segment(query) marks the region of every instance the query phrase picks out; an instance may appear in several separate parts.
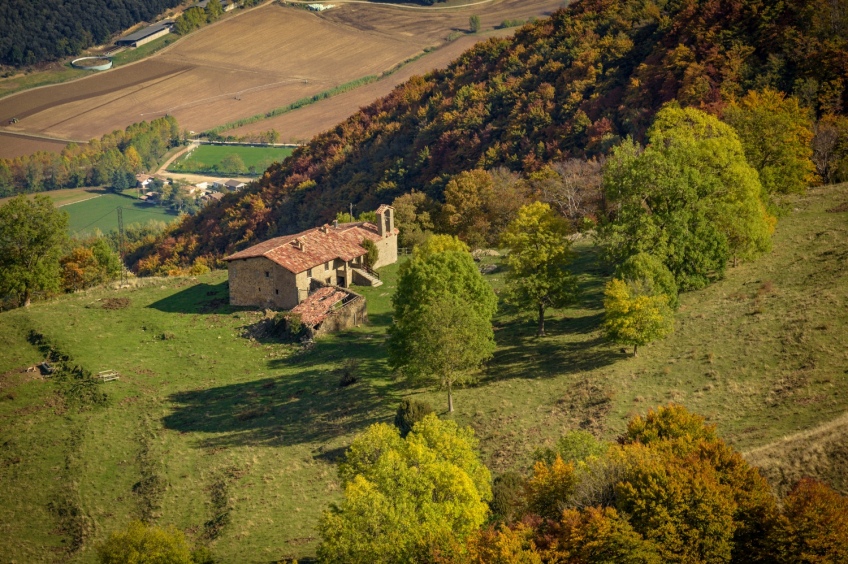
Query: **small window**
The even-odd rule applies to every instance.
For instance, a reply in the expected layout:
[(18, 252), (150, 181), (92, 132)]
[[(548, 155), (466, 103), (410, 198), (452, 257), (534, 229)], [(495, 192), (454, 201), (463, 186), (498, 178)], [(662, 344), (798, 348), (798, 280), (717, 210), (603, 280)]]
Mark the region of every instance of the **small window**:
[(275, 294), (278, 295), (279, 295), (279, 290), (277, 289), (275, 289)]
[(265, 277), (268, 278), (270, 277), (270, 273), (269, 271), (265, 271)]
[(312, 270), (311, 268), (307, 270), (307, 277), (310, 278), (312, 277)]
[(330, 262), (326, 262), (328, 263), (325, 263), (325, 271), (329, 271), (330, 269)]

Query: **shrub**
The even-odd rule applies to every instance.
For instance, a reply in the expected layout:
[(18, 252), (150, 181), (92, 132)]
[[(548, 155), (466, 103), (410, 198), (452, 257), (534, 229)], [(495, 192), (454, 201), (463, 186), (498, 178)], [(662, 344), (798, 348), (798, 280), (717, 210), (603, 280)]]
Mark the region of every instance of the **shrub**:
[(362, 247), (367, 251), (365, 258), (366, 265), (370, 268), (374, 268), (374, 266), (379, 260), (379, 250), (374, 242), (369, 239), (365, 239), (362, 243)]
[(352, 358), (347, 360), (341, 370), (341, 376), (339, 384), (340, 387), (345, 387), (356, 384), (359, 380), (358, 372), (360, 361)]
[(406, 437), (416, 423), (420, 421), (428, 414), (434, 413), (433, 409), (429, 403), (422, 401), (407, 399), (401, 401), (397, 410), (394, 422), (395, 426), (400, 430), (401, 437)]
[(515, 472), (507, 472), (495, 478), (492, 488), (492, 502), (490, 503), (491, 519), (497, 521), (503, 521), (509, 523), (515, 521), (520, 515), (522, 510), (524, 509), (525, 499), (524, 493), (526, 481), (521, 475)]
[(130, 562), (138, 564), (194, 564), (192, 554), (183, 533), (173, 528), (148, 527), (137, 521), (130, 524), (125, 530), (113, 532), (105, 542), (97, 548), (98, 557), (101, 564), (124, 564)]

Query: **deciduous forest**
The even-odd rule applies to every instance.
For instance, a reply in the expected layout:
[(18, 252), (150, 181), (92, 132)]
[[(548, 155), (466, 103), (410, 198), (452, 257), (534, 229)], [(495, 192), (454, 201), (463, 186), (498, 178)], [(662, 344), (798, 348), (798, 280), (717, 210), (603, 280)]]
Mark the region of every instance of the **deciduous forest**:
[[(275, 235), (290, 233), (328, 220), (350, 203), (367, 210), (415, 190), (437, 203), (445, 202), (446, 188), (457, 174), (474, 169), (506, 169), (529, 177), (552, 164), (604, 155), (629, 136), (641, 144), (657, 110), (675, 99), (682, 107), (696, 107), (718, 117), (750, 91), (772, 90), (792, 97), (819, 128), (836, 128), (837, 143), (846, 144), (842, 115), (848, 96), (843, 77), (848, 76), (848, 14), (842, 0), (775, 3), (764, 0), (654, 1), (630, 0), (583, 0), (556, 12), (551, 18), (525, 25), (511, 38), (493, 38), (466, 53), (444, 70), (414, 78), (331, 130), (318, 136), (283, 163), (271, 167), (254, 188), (185, 220), (168, 241), (137, 250), (133, 261), (152, 257), (166, 269), (190, 265), (198, 256), (213, 258)], [(828, 158), (832, 173), (836, 161)]]
[(117, 2), (106, 0), (85, 0), (76, 2), (68, 0), (9, 0), (0, 5), (0, 63), (15, 66), (31, 65), (78, 54), (85, 48), (106, 42), (113, 34), (131, 27), (139, 22), (150, 21), (163, 12), (180, 4), (181, 0), (124, 0)]

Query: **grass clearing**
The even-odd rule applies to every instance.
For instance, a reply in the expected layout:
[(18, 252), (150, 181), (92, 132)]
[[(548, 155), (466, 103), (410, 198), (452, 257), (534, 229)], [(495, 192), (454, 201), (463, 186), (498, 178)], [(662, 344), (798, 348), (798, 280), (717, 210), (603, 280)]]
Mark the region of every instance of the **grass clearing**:
[[(115, 529), (146, 513), (159, 525), (174, 524), (196, 541), (208, 543), (220, 562), (312, 557), (317, 544), (315, 524), (321, 509), (341, 496), (334, 466), (355, 434), (376, 420), (390, 422), (400, 399), (411, 394), (427, 400), (445, 417), (446, 393), (432, 389), (414, 389), (392, 377), (385, 362), (385, 342), (398, 266), (381, 269), (382, 287), (357, 289), (367, 296), (371, 324), (323, 339), (308, 353), (284, 344), (240, 336), (264, 314), (227, 305), (226, 272), (214, 272), (198, 278), (142, 279), (123, 290), (96, 289), (0, 314), (0, 394), (0, 501), (0, 522), (8, 539), (5, 555), (8, 560), (93, 562), (93, 546)], [(827, 479), (844, 492), (846, 427), (834, 428), (848, 407), (845, 340), (848, 328), (848, 212), (827, 212), (848, 201), (848, 185), (815, 189), (806, 196), (789, 198), (791, 212), (778, 224), (773, 253), (752, 264), (729, 270), (725, 279), (704, 290), (683, 295), (674, 333), (668, 340), (644, 348), (636, 359), (601, 339), (601, 292), (608, 274), (597, 265), (590, 240), (578, 242), (577, 272), (585, 295), (579, 307), (550, 313), (547, 338), (536, 338), (532, 317), (503, 307), (495, 320), (498, 351), (478, 383), (455, 390), (456, 421), (476, 428), (485, 462), (496, 472), (529, 469), (534, 449), (551, 444), (565, 431), (581, 427), (608, 439), (622, 430), (629, 416), (675, 400), (706, 416), (734, 446), (767, 452), (770, 477), (799, 465), (786, 459), (801, 451), (781, 452), (782, 436), (809, 430), (793, 443), (818, 457), (806, 472)], [(49, 381), (20, 369), (39, 360), (43, 353), (26, 338), (35, 329), (88, 370), (118, 369), (121, 379), (101, 385), (109, 396), (109, 406), (79, 413), (62, 408)], [(360, 383), (341, 389), (339, 370), (350, 357), (360, 360)], [(79, 519), (65, 524), (48, 507), (56, 499), (78, 509)], [(130, 300), (123, 310), (102, 307), (110, 297)], [(503, 284), (503, 266), (487, 277), (498, 290)], [(80, 549), (66, 552), (81, 535)], [(483, 259), (501, 265), (499, 256)], [(138, 487), (141, 482), (165, 487)]]
[(167, 169), (169, 172), (190, 173), (210, 173), (240, 175), (245, 171), (228, 170), (226, 165), (221, 163), (228, 157), (234, 155), (240, 158), (248, 171), (253, 170), (260, 173), (269, 167), (272, 163), (282, 161), (293, 153), (293, 147), (272, 147), (221, 145), (201, 145), (190, 151), (169, 165)]
[(120, 195), (109, 192), (104, 192), (94, 197), (73, 203), (64, 204), (61, 208), (69, 214), (69, 230), (70, 234), (92, 232), (96, 229), (106, 232), (117, 229), (117, 207), (123, 207), (123, 218), (125, 226), (137, 223), (146, 223), (151, 220), (170, 222), (174, 221), (178, 216), (176, 212), (158, 206), (142, 203), (130, 195)]

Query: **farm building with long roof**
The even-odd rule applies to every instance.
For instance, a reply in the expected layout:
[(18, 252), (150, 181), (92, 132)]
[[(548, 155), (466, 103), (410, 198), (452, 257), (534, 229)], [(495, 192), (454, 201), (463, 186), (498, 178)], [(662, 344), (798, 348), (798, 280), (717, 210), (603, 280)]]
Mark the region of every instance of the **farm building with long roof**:
[(174, 22), (169, 20), (156, 23), (141, 29), (116, 41), (116, 45), (137, 47), (147, 43), (170, 33)]
[(325, 225), (296, 234), (270, 239), (224, 258), (228, 262), (230, 303), (239, 306), (253, 306), (277, 309), (292, 309), (308, 297), (313, 288), (325, 285), (347, 288), (354, 282), (369, 285), (378, 285), (379, 281), (366, 270), (364, 240), (372, 241), (380, 253), (374, 268), (397, 262), (397, 230), (394, 225), (394, 209), (383, 204), (377, 211), (377, 224), (366, 222)]

